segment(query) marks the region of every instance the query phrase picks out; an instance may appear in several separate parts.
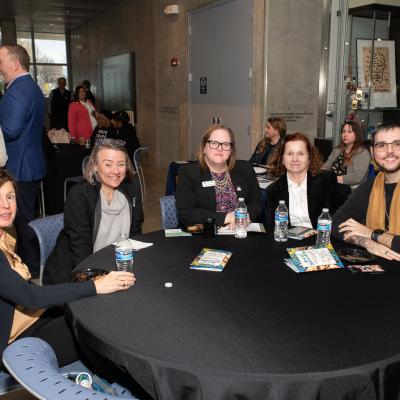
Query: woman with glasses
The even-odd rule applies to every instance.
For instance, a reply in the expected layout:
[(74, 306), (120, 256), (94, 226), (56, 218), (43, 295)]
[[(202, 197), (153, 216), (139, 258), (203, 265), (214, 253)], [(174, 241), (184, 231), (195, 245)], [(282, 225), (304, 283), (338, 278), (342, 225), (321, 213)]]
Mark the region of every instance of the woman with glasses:
[(55, 247), (46, 264), (43, 281), (47, 284), (51, 284), (63, 282), (68, 279), (70, 272), (82, 261), (91, 254), (117, 241), (120, 235), (124, 233), (132, 236), (141, 233), (143, 218), (142, 201), (140, 191), (139, 181), (129, 158), (123, 141), (111, 139), (98, 139), (91, 153), (84, 172), (85, 181), (74, 186), (70, 191), (64, 207), (64, 228), (60, 234)]
[(278, 117), (270, 117), (267, 122), (264, 133), (265, 133), (264, 138), (258, 143), (254, 152), (249, 161), (254, 164), (258, 164), (265, 165), (269, 164), (272, 157), (278, 147), (283, 141), (286, 134), (286, 124), (284, 120)]
[[(250, 220), (255, 222), (260, 218), (262, 211), (262, 205), (260, 189), (253, 168), (249, 162), (236, 160), (235, 153), (235, 142), (232, 130), (222, 125), (212, 125), (206, 130), (198, 153), (197, 162), (182, 166), (179, 169), (176, 193), (176, 200), (179, 222), (185, 226), (204, 223), (207, 219), (213, 218), (218, 226), (228, 225), (233, 228), (235, 222), (234, 211), (239, 197), (243, 197), (247, 206)], [(240, 196), (238, 190), (240, 186), (241, 192)]]

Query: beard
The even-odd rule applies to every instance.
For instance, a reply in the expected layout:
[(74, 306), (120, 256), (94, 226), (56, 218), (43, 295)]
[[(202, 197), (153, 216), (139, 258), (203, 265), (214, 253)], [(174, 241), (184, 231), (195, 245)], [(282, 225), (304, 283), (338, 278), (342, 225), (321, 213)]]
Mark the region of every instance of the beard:
[[(378, 165), (383, 172), (391, 174), (400, 171), (400, 158), (398, 157), (397, 156), (397, 161), (396, 163), (389, 166), (385, 165), (386, 164), (384, 160), (377, 162)], [(394, 157), (396, 156), (391, 156)]]

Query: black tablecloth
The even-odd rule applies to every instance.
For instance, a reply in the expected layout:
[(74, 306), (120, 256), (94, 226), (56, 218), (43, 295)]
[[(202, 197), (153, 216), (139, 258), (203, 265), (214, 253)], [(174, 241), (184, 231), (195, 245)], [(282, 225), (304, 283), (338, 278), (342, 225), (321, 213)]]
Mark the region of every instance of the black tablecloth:
[[(229, 237), (205, 238), (201, 236), (165, 239), (162, 231), (140, 236), (140, 240), (154, 242), (154, 246), (138, 252), (135, 270), (137, 281), (134, 287), (125, 292), (79, 300), (69, 305), (70, 316), (79, 342), (123, 367), (153, 396), (160, 399), (301, 399), (397, 399), (400, 395), (400, 292), (398, 288), (400, 280), (400, 263), (386, 263), (387, 271), (382, 275), (359, 276), (342, 269), (315, 273), (296, 274), (283, 264), (283, 258), (287, 256), (286, 247), (294, 247), (305, 242), (290, 241), (281, 244), (274, 242), (271, 234), (251, 234), (245, 241)], [(203, 247), (231, 250), (234, 254), (223, 272), (193, 271), (188, 266)], [(114, 267), (113, 249), (106, 248), (84, 261), (80, 267)], [(165, 282), (172, 282), (172, 288), (165, 288)]]
[(45, 206), (47, 214), (54, 214), (63, 212), (64, 204), (64, 182), (66, 178), (76, 176), (82, 176), (82, 161), (84, 157), (90, 154), (90, 150), (77, 144), (59, 144), (54, 145), (55, 151), (51, 153), (51, 158), (47, 160), (48, 164), (48, 173), (44, 181)]

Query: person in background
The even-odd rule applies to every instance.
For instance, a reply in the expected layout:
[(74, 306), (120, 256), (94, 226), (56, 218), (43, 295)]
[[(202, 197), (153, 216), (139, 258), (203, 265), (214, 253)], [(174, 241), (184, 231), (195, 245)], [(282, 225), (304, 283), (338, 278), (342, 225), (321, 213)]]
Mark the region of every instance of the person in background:
[(136, 149), (140, 148), (140, 143), (137, 135), (135, 127), (129, 122), (130, 120), (128, 113), (124, 111), (118, 111), (113, 114), (112, 123), (115, 129), (113, 133), (113, 136), (115, 139), (122, 140), (126, 143), (126, 148), (128, 152), (130, 158), (133, 163), (133, 155)]
[(4, 170), (0, 169), (0, 320), (0, 359), (7, 344), (17, 339), (28, 336), (40, 337), (50, 344), (55, 350), (59, 364), (63, 366), (79, 359), (79, 355), (71, 332), (61, 309), (54, 307), (83, 297), (129, 289), (135, 282), (134, 274), (127, 272), (111, 272), (95, 281), (91, 281), (51, 286), (39, 286), (30, 282), (31, 276), (27, 267), (15, 252), (15, 239), (6, 231), (13, 223), (17, 210), (16, 197), (17, 187), (11, 175)]
[(185, 226), (204, 223), (208, 218), (214, 218), (218, 226), (228, 225), (233, 229), (235, 221), (234, 213), (238, 200), (237, 189), (241, 187), (241, 193), (247, 206), (250, 220), (254, 222), (258, 221), (262, 213), (262, 205), (260, 189), (252, 165), (247, 161), (235, 159), (235, 140), (232, 130), (222, 125), (212, 125), (205, 132), (197, 157), (198, 161), (187, 165), (182, 165), (179, 170), (176, 192), (176, 202), (179, 221)]
[(96, 101), (95, 97), (91, 91), (90, 89), (91, 87), (91, 82), (88, 80), (83, 80), (81, 84), (85, 88), (86, 92), (86, 98), (91, 101), (94, 106), (96, 105)]
[(50, 108), (50, 127), (53, 129), (62, 129), (68, 130), (68, 110), (71, 100), (71, 93), (66, 87), (66, 81), (64, 77), (60, 77), (57, 81), (58, 87), (54, 89), (50, 92), (49, 98)]
[(275, 151), (283, 141), (286, 134), (286, 124), (284, 120), (278, 117), (272, 117), (268, 119), (265, 129), (265, 134), (263, 139), (258, 143), (254, 152), (249, 161), (254, 164), (265, 165), (269, 164)]
[(115, 131), (114, 127), (111, 122), (113, 115), (112, 111), (106, 110), (102, 110), (98, 113), (96, 113), (97, 126), (95, 128), (91, 137), (91, 147), (93, 148), (96, 140), (101, 139), (113, 138), (115, 135)]
[(85, 180), (73, 186), (68, 195), (64, 209), (64, 227), (59, 236), (55, 247), (48, 259), (44, 271), (43, 280), (45, 284), (63, 283), (78, 264), (91, 254), (117, 241), (123, 232), (131, 237), (141, 233), (143, 218), (142, 202), (139, 181), (127, 153), (124, 142), (112, 139), (99, 139), (95, 144), (85, 168), (84, 175)]
[(93, 131), (97, 124), (95, 116), (95, 109), (93, 104), (86, 96), (86, 90), (82, 85), (78, 85), (74, 91), (74, 95), (73, 102), (70, 104), (68, 114), (68, 124), (70, 136), (74, 138), (75, 142), (86, 141), (91, 138)]
[(400, 136), (400, 123), (394, 124), (382, 124), (373, 134), (371, 140), (371, 150), (374, 160), (381, 170), (376, 177), (368, 180), (355, 189), (343, 205), (333, 216), (332, 233), (333, 237), (343, 240), (349, 243), (364, 247), (368, 252), (387, 259), (400, 261)]
[(322, 169), (333, 171), (337, 177), (338, 187), (338, 206), (341, 206), (351, 192), (351, 187), (355, 188), (366, 180), (368, 175), (368, 170), (371, 159), (371, 155), (364, 145), (363, 140), (363, 135), (361, 127), (356, 122), (348, 121), (341, 126), (341, 141), (339, 146), (332, 151), (328, 159), (323, 166)]
[(316, 229), (318, 217), (323, 208), (329, 208), (333, 212), (332, 206), (335, 202), (336, 182), (335, 175), (327, 171), (321, 171), (322, 161), (318, 151), (311, 143), (307, 136), (302, 133), (293, 133), (285, 136), (282, 146), (277, 150), (271, 163), (270, 174), (279, 178), (266, 189), (266, 213), (268, 226), (273, 226), (275, 210), (280, 200), (285, 200), (289, 213), (289, 221), (291, 226), (302, 226)]
[(29, 227), (28, 223), (35, 218), (35, 206), (39, 191), (41, 181), (46, 174), (46, 164), (42, 146), (42, 130), (44, 125), (45, 107), (45, 100), (42, 91), (32, 78), (29, 72), (30, 59), (26, 49), (19, 45), (5, 45), (0, 48), (0, 74), (7, 85), (7, 90), (0, 103), (0, 126), (3, 132), (8, 158), (6, 167), (16, 181), (19, 193), (18, 202), (18, 210), (15, 220), (15, 225), (17, 236), (19, 253), (24, 262), (28, 265), (34, 275), (39, 274), (39, 249), (37, 239), (33, 230)]

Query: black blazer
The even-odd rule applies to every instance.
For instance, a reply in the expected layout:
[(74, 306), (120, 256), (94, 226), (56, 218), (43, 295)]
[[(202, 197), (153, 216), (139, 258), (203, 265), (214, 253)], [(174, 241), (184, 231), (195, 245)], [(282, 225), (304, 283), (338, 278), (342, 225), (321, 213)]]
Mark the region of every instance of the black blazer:
[[(322, 208), (329, 208), (331, 216), (336, 211), (335, 204), (336, 204), (337, 182), (335, 175), (328, 171), (322, 171), (315, 176), (312, 176), (310, 172), (308, 172), (307, 181), (307, 190), (308, 212), (313, 227), (316, 228), (318, 218), (322, 211)], [(269, 227), (274, 225), (274, 216), (275, 210), (280, 200), (285, 200), (285, 203), (289, 211), (289, 197), (287, 176), (286, 173), (266, 189), (266, 223)]]
[(22, 278), (17, 272), (13, 270), (4, 254), (0, 250), (0, 365), (3, 352), (8, 343), (13, 321), (15, 306), (18, 305), (31, 309), (35, 309), (46, 308), (63, 304), (87, 296), (91, 296), (96, 294), (95, 287), (93, 281), (89, 281), (80, 283), (44, 286), (39, 286), (31, 283)]
[[(220, 227), (224, 224), (226, 213), (216, 212), (216, 205), (215, 186), (203, 187), (202, 183), (213, 180), (209, 170), (202, 170), (198, 162), (195, 162), (187, 165), (182, 165), (179, 169), (177, 186), (176, 191), (176, 202), (179, 222), (186, 226), (205, 222), (207, 218), (214, 218)], [(251, 221), (258, 221), (262, 213), (263, 208), (260, 189), (253, 167), (248, 161), (237, 160), (233, 168), (230, 172), (231, 179), (235, 188), (240, 185)]]

